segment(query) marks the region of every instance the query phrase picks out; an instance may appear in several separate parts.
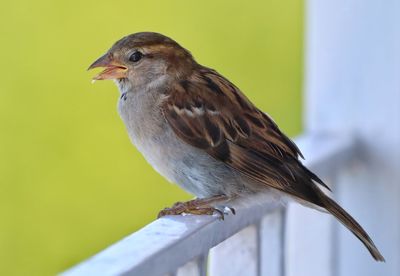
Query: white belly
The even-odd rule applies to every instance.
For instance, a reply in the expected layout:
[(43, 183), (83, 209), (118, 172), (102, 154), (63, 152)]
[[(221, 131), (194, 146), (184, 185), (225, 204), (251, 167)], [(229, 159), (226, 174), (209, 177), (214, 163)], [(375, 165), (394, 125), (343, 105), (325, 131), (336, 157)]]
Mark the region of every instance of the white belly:
[[(119, 113), (126, 126), (130, 138), (132, 142), (154, 169), (170, 181), (177, 184), (187, 191), (199, 197), (205, 197), (220, 194), (231, 194), (241, 187), (243, 187), (243, 183), (240, 175), (221, 162), (216, 160), (203, 151), (185, 143), (177, 137), (167, 123), (154, 101), (154, 97), (139, 97), (134, 94), (128, 93), (125, 97), (121, 97), (118, 106)], [(147, 110), (151, 110), (150, 114)]]

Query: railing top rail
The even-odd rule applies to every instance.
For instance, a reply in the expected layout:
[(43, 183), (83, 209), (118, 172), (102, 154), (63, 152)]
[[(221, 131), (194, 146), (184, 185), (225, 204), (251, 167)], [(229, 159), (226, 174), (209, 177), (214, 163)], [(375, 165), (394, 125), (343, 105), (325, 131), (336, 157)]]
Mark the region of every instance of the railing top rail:
[[(169, 216), (158, 219), (136, 232), (121, 240), (92, 257), (63, 273), (64, 276), (89, 275), (161, 275), (174, 270), (192, 259), (205, 253), (211, 248), (228, 238), (247, 226), (257, 222), (268, 213), (280, 207), (279, 203), (262, 205), (258, 203), (236, 208), (236, 215), (226, 215), (224, 222), (215, 216)], [(304, 135), (295, 140), (306, 157), (305, 164), (312, 169), (323, 173), (337, 168), (340, 164), (344, 164), (355, 152), (355, 143), (353, 138), (349, 136), (321, 135)]]

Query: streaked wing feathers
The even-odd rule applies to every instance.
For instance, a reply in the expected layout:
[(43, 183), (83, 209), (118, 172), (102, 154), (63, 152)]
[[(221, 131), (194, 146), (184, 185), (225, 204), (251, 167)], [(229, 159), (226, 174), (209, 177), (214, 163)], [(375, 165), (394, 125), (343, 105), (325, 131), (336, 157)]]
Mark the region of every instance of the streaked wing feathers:
[(305, 172), (308, 182), (312, 179), (325, 186), (321, 180), (302, 166), (298, 159), (301, 153), (295, 144), (279, 130), (277, 126), (269, 116), (259, 110), (231, 83), (213, 70), (207, 68), (203, 68), (188, 78), (175, 84), (167, 94), (162, 109), (166, 119), (179, 138), (196, 147), (206, 150), (210, 155), (255, 180), (273, 187), (295, 195), (303, 188), (294, 186), (295, 181), (305, 176), (301, 172)]

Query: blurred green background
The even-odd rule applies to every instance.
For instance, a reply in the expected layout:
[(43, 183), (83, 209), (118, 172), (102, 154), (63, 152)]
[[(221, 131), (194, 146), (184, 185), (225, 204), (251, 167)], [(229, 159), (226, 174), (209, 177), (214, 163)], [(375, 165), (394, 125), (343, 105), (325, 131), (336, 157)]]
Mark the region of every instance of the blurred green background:
[(300, 132), (301, 123), (302, 33), (302, 1), (251, 1), (245, 2), (228, 0), (220, 1), (83, 1), (17, 0), (2, 2), (0, 17), (1, 42), (0, 47), (0, 220), (0, 275), (52, 275), (77, 263), (153, 220), (161, 208), (192, 197), (158, 175), (131, 144), (116, 111), (117, 89), (111, 81), (98, 82), (93, 85), (90, 81), (94, 73), (85, 71), (89, 64), (102, 54), (118, 39), (127, 34), (140, 31), (156, 31), (170, 36), (190, 50), (199, 62), (217, 70), (235, 83), (262, 109), (270, 113), (285, 132), (292, 136)]

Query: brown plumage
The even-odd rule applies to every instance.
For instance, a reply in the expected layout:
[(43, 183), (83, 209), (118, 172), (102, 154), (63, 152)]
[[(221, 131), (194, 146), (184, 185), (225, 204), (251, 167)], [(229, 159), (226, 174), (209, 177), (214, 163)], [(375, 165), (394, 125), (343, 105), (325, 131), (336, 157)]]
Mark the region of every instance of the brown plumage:
[(358, 223), (342, 208), (334, 201), (323, 193), (317, 185), (317, 183), (329, 189), (316, 175), (311, 172), (299, 161), (300, 151), (292, 141), (282, 133), (272, 119), (267, 115), (259, 110), (230, 82), (213, 70), (201, 67), (188, 78), (178, 83), (168, 91), (168, 100), (164, 102), (163, 110), (165, 117), (177, 135), (187, 143), (205, 150), (215, 158), (255, 180), (296, 197), (326, 209), (340, 221), (361, 240), (376, 260), (383, 261), (384, 259), (368, 235)]
[[(154, 33), (139, 33), (125, 38), (116, 43), (107, 54), (98, 60), (91, 67), (108, 67), (95, 79), (118, 78), (120, 90), (125, 94), (130, 93), (136, 97), (135, 107), (121, 107), (121, 115), (126, 123), (132, 139), (145, 156), (161, 173), (184, 187), (184, 183), (178, 183), (183, 179), (189, 179), (175, 176), (171, 171), (185, 175), (190, 174), (191, 171), (180, 172), (180, 168), (164, 168), (163, 160), (157, 161), (159, 152), (152, 152), (151, 147), (158, 147), (158, 143), (148, 147), (146, 139), (152, 139), (157, 135), (163, 135), (171, 129), (179, 143), (186, 149), (202, 155), (211, 157), (216, 160), (216, 164), (229, 174), (229, 169), (223, 169), (225, 165), (234, 173), (238, 173), (250, 179), (260, 187), (272, 188), (299, 200), (325, 209), (333, 215), (360, 239), (377, 261), (384, 261), (384, 259), (366, 232), (351, 216), (321, 190), (319, 185), (329, 189), (322, 180), (304, 166), (299, 159), (302, 155), (297, 146), (282, 132), (271, 118), (253, 105), (236, 86), (215, 71), (198, 64), (192, 57), (190, 53), (170, 38)], [(136, 111), (135, 115), (129, 115), (132, 110), (138, 108), (139, 97), (146, 98), (141, 106), (155, 98), (151, 111), (156, 113), (153, 121), (161, 122), (162, 126), (157, 133), (153, 130), (145, 135), (141, 122), (132, 122), (132, 117), (141, 115)], [(164, 155), (180, 160), (178, 155), (185, 151), (172, 150)], [(142, 66), (136, 57), (131, 65), (126, 59), (132, 60), (131, 53), (140, 51)], [(202, 165), (198, 165), (197, 172), (203, 170), (213, 170)], [(215, 179), (210, 177), (208, 184), (220, 185)], [(218, 175), (219, 169), (212, 173), (221, 179)], [(201, 213), (196, 204), (196, 214)], [(204, 213), (210, 213), (206, 207)], [(187, 148), (187, 144), (194, 148)], [(161, 147), (162, 152), (167, 152)], [(142, 92), (145, 96), (139, 96)], [(182, 160), (188, 156), (182, 156)]]

